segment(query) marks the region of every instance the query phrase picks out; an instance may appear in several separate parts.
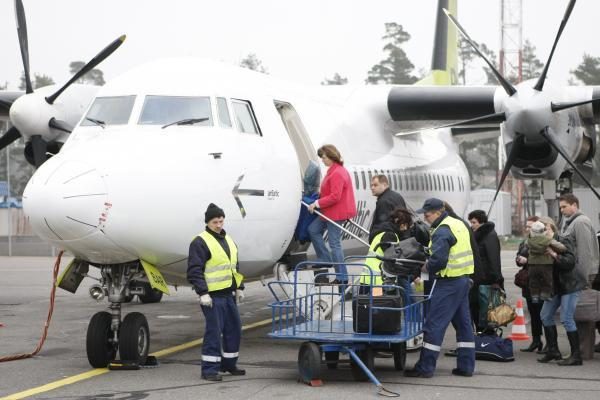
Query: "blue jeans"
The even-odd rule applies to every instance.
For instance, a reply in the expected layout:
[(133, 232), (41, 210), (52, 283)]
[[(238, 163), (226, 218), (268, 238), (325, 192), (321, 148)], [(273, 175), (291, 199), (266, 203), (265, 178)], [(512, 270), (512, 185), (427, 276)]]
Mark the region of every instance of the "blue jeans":
[(581, 291), (575, 292), (560, 296), (558, 295), (553, 296), (551, 300), (544, 301), (541, 313), (541, 318), (543, 325), (547, 327), (555, 325), (554, 319), (554, 315), (560, 306), (560, 319), (567, 332), (572, 332), (577, 330), (576, 324), (574, 320), (574, 313)]
[[(344, 255), (341, 241), (342, 231), (339, 227), (331, 223), (320, 218), (316, 218), (308, 227), (309, 236), (315, 250), (318, 261), (327, 262), (344, 263)], [(344, 264), (340, 264), (334, 266), (337, 275), (337, 279), (341, 281), (348, 281), (347, 269)], [(328, 240), (331, 251), (330, 253), (322, 236), (326, 229), (328, 233)], [(340, 225), (345, 221), (336, 221)]]

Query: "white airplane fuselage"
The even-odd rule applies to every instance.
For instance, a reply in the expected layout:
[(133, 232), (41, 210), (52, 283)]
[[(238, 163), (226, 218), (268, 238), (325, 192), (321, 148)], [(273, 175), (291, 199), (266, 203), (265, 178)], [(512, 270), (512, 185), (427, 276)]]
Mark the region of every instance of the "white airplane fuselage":
[[(358, 211), (355, 221), (368, 228), (372, 219), (376, 198), (369, 192), (370, 175), (382, 173), (390, 178), (392, 189), (400, 191), (411, 207), (418, 208), (426, 197), (439, 197), (448, 201), (460, 215), (467, 206), (470, 185), (468, 172), (448, 131), (427, 132), (408, 138), (397, 138), (387, 108), (388, 86), (301, 88), (252, 71), (197, 59), (169, 59), (150, 63), (127, 72), (100, 89), (96, 98), (135, 96), (130, 114), (124, 123), (102, 126), (82, 121), (74, 130), (60, 152), (42, 165), (31, 179), (24, 192), (24, 208), (36, 233), (49, 242), (96, 266), (144, 260), (158, 267), (170, 284), (186, 285), (187, 254), (190, 241), (204, 229), (204, 212), (210, 202), (225, 209), (225, 228), (238, 244), (241, 272), (249, 278), (269, 274), (273, 266), (285, 253), (292, 241), (301, 205), (303, 171), (308, 158), (318, 161), (315, 150), (328, 142), (338, 147), (353, 181)], [(148, 96), (208, 97), (210, 105), (210, 120), (207, 125), (174, 125), (161, 129), (162, 124), (140, 124), (140, 116)], [(232, 104), (239, 100), (250, 103), (260, 134), (240, 132), (240, 121)], [(218, 98), (225, 99), (232, 122), (231, 127), (220, 126)], [(291, 116), (288, 126), (303, 126), (301, 138), (293, 143), (281, 116), (286, 112)], [(367, 249), (356, 240), (344, 240), (347, 251)], [(327, 169), (321, 164), (323, 177)]]

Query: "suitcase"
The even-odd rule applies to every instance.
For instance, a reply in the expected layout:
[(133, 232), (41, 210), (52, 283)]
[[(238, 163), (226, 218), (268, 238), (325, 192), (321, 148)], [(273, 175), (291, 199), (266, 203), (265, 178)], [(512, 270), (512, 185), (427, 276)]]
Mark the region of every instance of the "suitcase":
[[(397, 334), (401, 329), (402, 311), (374, 309), (372, 313), (372, 334)], [(353, 330), (358, 333), (369, 333), (369, 319), (370, 297), (368, 294), (359, 294), (353, 300), (352, 308), (353, 316)], [(385, 294), (381, 296), (372, 297), (373, 307), (386, 307), (399, 309), (403, 307), (403, 293), (399, 291), (392, 294)]]

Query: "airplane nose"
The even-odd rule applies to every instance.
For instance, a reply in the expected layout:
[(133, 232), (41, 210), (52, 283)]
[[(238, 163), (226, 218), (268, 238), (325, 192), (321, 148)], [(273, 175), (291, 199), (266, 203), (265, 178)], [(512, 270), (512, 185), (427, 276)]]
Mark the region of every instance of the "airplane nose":
[(37, 234), (51, 241), (67, 241), (81, 239), (103, 228), (107, 211), (108, 195), (106, 183), (102, 174), (95, 167), (84, 162), (71, 160), (63, 161), (58, 156), (50, 159), (39, 168), (26, 186), (23, 196), (23, 200), (25, 213), (29, 216), (32, 227)]

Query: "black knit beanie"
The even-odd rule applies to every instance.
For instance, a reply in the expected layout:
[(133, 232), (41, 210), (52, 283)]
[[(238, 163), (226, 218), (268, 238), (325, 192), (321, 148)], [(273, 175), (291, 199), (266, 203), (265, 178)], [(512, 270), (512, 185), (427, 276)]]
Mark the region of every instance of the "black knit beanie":
[(224, 211), (216, 205), (212, 203), (210, 203), (205, 213), (205, 223), (207, 223), (211, 220), (215, 218), (221, 217), (225, 217)]

